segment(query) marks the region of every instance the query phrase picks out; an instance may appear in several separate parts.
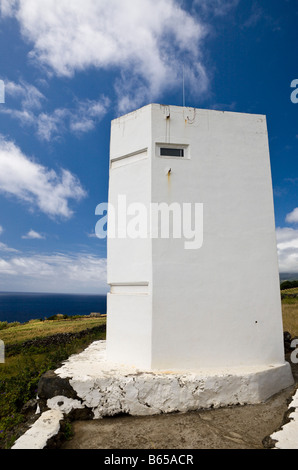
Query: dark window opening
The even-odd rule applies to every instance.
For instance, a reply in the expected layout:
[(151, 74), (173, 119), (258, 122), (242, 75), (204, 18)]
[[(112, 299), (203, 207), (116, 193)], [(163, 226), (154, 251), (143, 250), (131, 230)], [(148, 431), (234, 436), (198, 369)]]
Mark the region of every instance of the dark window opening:
[(160, 148), (160, 156), (178, 157), (184, 157), (184, 149), (178, 148)]

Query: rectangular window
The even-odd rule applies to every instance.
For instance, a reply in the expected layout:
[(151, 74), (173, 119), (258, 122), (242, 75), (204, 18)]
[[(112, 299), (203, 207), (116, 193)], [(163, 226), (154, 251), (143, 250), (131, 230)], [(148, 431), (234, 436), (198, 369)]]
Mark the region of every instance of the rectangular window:
[(160, 156), (177, 157), (184, 157), (184, 148), (172, 148), (160, 147)]
[(155, 156), (160, 158), (169, 159), (177, 158), (183, 160), (188, 160), (191, 158), (190, 155), (190, 147), (188, 143), (183, 143), (179, 142), (175, 143), (157, 142), (156, 145)]

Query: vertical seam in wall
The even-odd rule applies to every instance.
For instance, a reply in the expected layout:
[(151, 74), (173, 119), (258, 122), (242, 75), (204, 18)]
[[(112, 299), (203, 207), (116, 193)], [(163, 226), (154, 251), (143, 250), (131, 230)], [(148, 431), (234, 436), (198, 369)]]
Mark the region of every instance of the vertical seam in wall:
[[(151, 105), (150, 122), (150, 131), (151, 135), (150, 142), (151, 147), (148, 151), (148, 156), (150, 159), (150, 182), (149, 207), (151, 211), (151, 206), (153, 191), (153, 177), (152, 179), (153, 171), (153, 167), (154, 161), (153, 163), (155, 152), (155, 143), (153, 137), (153, 110), (155, 106), (154, 104)], [(153, 274), (153, 239), (151, 236), (150, 241), (150, 270), (151, 268), (150, 277), (151, 275), (149, 291), (151, 294), (151, 336), (150, 334), (151, 339), (150, 360), (150, 367), (152, 367), (153, 359), (153, 319), (154, 315), (153, 304), (153, 281), (154, 283)]]
[[(270, 151), (269, 138), (267, 121), (267, 117), (265, 115), (264, 118), (264, 128), (266, 135), (266, 147), (267, 157), (269, 178), (270, 184), (271, 202), (272, 210), (273, 228), (275, 243), (276, 247), (277, 245), (276, 227), (275, 214), (275, 207), (274, 203), (273, 184), (272, 173), (271, 162)], [(276, 259), (275, 263), (276, 267), (276, 272), (278, 280), (278, 291), (279, 289), (279, 285), (280, 281), (279, 274), (279, 267), (278, 254), (276, 249)]]

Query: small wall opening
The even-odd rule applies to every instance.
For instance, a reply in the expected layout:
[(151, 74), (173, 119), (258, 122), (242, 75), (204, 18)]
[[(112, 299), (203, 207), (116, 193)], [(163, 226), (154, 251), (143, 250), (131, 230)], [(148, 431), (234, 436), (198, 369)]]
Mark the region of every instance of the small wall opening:
[(160, 150), (160, 156), (177, 157), (184, 157), (184, 149), (182, 148), (173, 148), (161, 147)]
[(162, 158), (172, 158), (185, 159), (189, 159), (189, 150), (188, 145), (182, 144), (173, 144), (163, 143), (160, 143), (156, 144), (156, 156)]

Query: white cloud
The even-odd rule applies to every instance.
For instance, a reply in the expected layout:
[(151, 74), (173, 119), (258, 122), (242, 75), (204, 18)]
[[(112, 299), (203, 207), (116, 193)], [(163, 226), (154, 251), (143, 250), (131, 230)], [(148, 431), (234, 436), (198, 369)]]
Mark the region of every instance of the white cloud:
[(69, 218), (73, 213), (69, 206), (69, 200), (73, 199), (77, 201), (81, 200), (86, 194), (79, 181), (74, 175), (67, 170), (62, 169), (60, 175), (27, 157), (13, 142), (4, 140), (0, 135), (0, 192), (9, 196), (13, 196), (22, 201), (30, 204), (31, 209), (36, 207), (41, 211), (51, 217), (61, 216), (59, 217)]
[(45, 100), (45, 96), (34, 86), (24, 81), (20, 81), (20, 83), (16, 83), (11, 81), (5, 81), (5, 89), (6, 95), (13, 97), (15, 99), (19, 99), (22, 108), (27, 110), (41, 107), (41, 101)]
[(102, 118), (106, 113), (108, 109), (110, 102), (108, 98), (104, 97), (98, 100), (91, 100), (79, 101), (74, 112), (69, 112), (69, 127), (72, 132), (77, 133), (82, 133), (87, 132), (91, 130), (95, 127), (96, 122)]
[(98, 122), (101, 120), (106, 113), (109, 105), (109, 101), (106, 97), (102, 97), (97, 100), (92, 100), (78, 101), (74, 108), (59, 108), (50, 113), (40, 113), (36, 119), (37, 133), (40, 138), (49, 142), (54, 137), (59, 136), (63, 133), (68, 130), (73, 133), (78, 135), (93, 130)]
[(298, 272), (298, 229), (286, 227), (280, 228), (279, 226), (276, 230), (277, 243), (277, 247), (279, 263), (279, 269), (281, 273)]
[(187, 71), (186, 78), (193, 94), (203, 94), (208, 86), (208, 78), (203, 61), (203, 43), (207, 30), (206, 26), (196, 17), (183, 10), (178, 0), (96, 0), (71, 0), (44, 0), (40, 2), (33, 0), (16, 0), (9, 8), (6, 0), (0, 0), (3, 16), (15, 16), (20, 23), (22, 35), (33, 47), (30, 53), (31, 60), (59, 76), (72, 77), (75, 73), (89, 68), (110, 69), (120, 72), (116, 87), (119, 100), (119, 110), (123, 111), (132, 105), (137, 106), (147, 100), (155, 99), (164, 90), (181, 84), (181, 66), (184, 61)]
[(97, 236), (95, 232), (91, 232), (86, 234), (88, 238), (97, 238)]
[(37, 133), (39, 137), (43, 140), (50, 141), (53, 136), (61, 135), (65, 130), (65, 121), (67, 117), (69, 111), (66, 109), (56, 109), (53, 113), (49, 114), (45, 113), (41, 113), (36, 119), (35, 123), (37, 127)]
[(17, 0), (1, 0), (0, 7), (0, 9), (1, 15), (6, 16), (10, 16), (14, 14), (15, 13), (15, 9), (17, 5)]
[[(1, 107), (0, 110), (1, 114), (6, 114), (20, 121), (22, 125), (36, 125), (36, 119), (35, 112), (40, 108), (42, 103), (45, 99), (45, 96), (34, 86), (23, 81), (17, 83), (7, 80), (5, 82), (5, 91), (8, 98), (5, 107)], [(10, 106), (16, 102), (18, 106), (13, 108)]]
[(255, 2), (252, 6), (251, 13), (250, 15), (244, 23), (243, 26), (245, 28), (251, 28), (255, 27), (264, 16), (264, 12), (262, 8), (258, 5)]
[[(10, 247), (6, 244), (2, 242), (0, 242), (0, 252), (16, 253), (19, 251), (15, 249)], [(4, 231), (4, 230), (2, 226), (0, 224), (0, 236)]]
[(5, 243), (0, 242), (0, 252), (12, 252), (16, 253), (19, 251), (15, 249), (7, 246)]
[(208, 14), (213, 14), (216, 16), (222, 16), (226, 15), (234, 8), (239, 4), (239, 0), (194, 0), (194, 5), (199, 8), (205, 13)]
[(13, 285), (13, 290), (30, 291), (55, 292), (94, 293), (99, 292), (103, 293), (107, 292), (106, 275), (106, 259), (100, 258), (88, 253), (66, 254), (55, 253), (51, 255), (45, 254), (39, 254), (28, 256), (15, 255), (5, 259), (0, 259), (0, 270), (1, 288), (11, 290)]
[[(11, 267), (9, 262), (5, 261), (5, 260), (0, 258), (0, 276), (4, 276), (8, 274), (15, 274), (15, 272)], [(3, 283), (2, 289), (5, 289), (5, 285)], [(8, 288), (7, 290), (9, 290)], [(4, 278), (5, 280), (5, 277)]]
[(46, 101), (46, 97), (35, 87), (25, 82), (18, 83), (6, 81), (6, 93), (15, 99), (19, 105), (16, 109), (6, 106), (0, 108), (0, 112), (20, 121), (21, 125), (32, 126), (41, 140), (49, 141), (60, 136), (65, 132), (70, 132), (74, 134), (79, 135), (93, 130), (98, 122), (103, 118), (107, 111), (110, 103), (109, 98), (102, 96), (96, 100), (77, 100), (72, 107), (66, 108), (58, 108), (53, 111), (47, 112), (40, 111), (42, 101)]
[(36, 119), (34, 114), (30, 111), (23, 110), (11, 109), (6, 107), (2, 107), (0, 110), (1, 113), (9, 115), (13, 118), (14, 118), (20, 121), (21, 125), (35, 125), (36, 123)]
[(293, 211), (286, 215), (286, 221), (289, 223), (298, 223), (298, 208), (295, 208)]
[(27, 234), (22, 236), (22, 239), (45, 239), (45, 236), (31, 229)]

